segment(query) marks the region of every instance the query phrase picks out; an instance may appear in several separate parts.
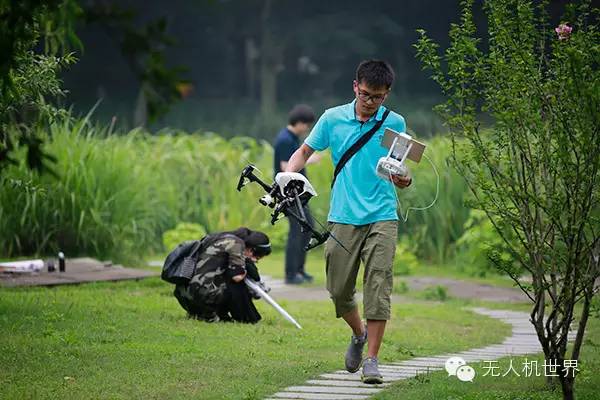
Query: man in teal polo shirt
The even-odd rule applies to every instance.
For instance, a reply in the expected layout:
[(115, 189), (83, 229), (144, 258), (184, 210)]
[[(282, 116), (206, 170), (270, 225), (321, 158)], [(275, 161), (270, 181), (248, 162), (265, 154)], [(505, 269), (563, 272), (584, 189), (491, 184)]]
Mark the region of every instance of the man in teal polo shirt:
[[(399, 132), (405, 132), (405, 122), (402, 116), (391, 111), (373, 137), (343, 166), (332, 187), (328, 220), (331, 233), (349, 249), (350, 254), (332, 239), (327, 240), (325, 251), (328, 290), (334, 303), (337, 317), (342, 317), (354, 332), (345, 357), (346, 369), (350, 372), (359, 371), (362, 362), (362, 380), (366, 383), (383, 383), (379, 370), (377, 357), (387, 321), (390, 317), (390, 302), (393, 280), (392, 267), (397, 237), (397, 214), (395, 188), (391, 183), (378, 177), (376, 173), (376, 166), (379, 159), (387, 154), (386, 149), (380, 145), (385, 129), (390, 128)], [(351, 103), (328, 109), (320, 118), (303, 144), (290, 158), (286, 171), (296, 172), (302, 169), (313, 152), (330, 148), (334, 165), (338, 163), (345, 152), (362, 136), (383, 119), (386, 109), (382, 104), (389, 92), (394, 79), (394, 73), (389, 63), (378, 60), (367, 60), (359, 64), (353, 86), (355, 98)], [(363, 303), (366, 327), (361, 319), (354, 297), (356, 281), (361, 259), (364, 265)], [(392, 181), (399, 189), (411, 185), (411, 177), (393, 176)], [(368, 341), (367, 356), (363, 362), (362, 357), (363, 347)]]

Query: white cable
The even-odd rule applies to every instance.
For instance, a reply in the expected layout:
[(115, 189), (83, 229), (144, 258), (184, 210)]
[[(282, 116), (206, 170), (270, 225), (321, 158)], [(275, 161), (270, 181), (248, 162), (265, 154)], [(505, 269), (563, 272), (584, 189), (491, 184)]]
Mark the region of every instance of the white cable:
[(392, 181), (392, 177), (391, 172), (388, 172), (390, 177), (390, 182), (394, 187), (394, 193), (398, 204), (400, 217), (405, 223), (407, 221), (410, 210), (418, 210), (423, 211), (428, 209), (432, 207), (436, 202), (438, 198), (439, 192), (439, 187), (440, 179), (439, 174), (433, 163), (429, 157), (425, 154), (422, 155), (430, 162), (435, 173), (437, 178), (436, 187), (436, 194), (434, 199), (432, 203), (425, 207), (407, 207), (407, 211), (405, 216), (402, 215), (403, 211), (402, 210), (402, 206), (397, 193), (395, 186)]

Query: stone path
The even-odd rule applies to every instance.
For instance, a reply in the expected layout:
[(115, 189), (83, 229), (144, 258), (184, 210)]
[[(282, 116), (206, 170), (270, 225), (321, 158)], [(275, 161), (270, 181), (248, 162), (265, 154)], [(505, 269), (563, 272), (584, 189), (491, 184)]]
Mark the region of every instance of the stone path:
[[(450, 296), (458, 298), (474, 298), (486, 301), (507, 302), (525, 302), (529, 300), (522, 291), (516, 288), (502, 287), (448, 278), (434, 277), (422, 276), (424, 277), (406, 277), (402, 279), (409, 285), (411, 290), (421, 290), (429, 286), (441, 285), (446, 287)], [(292, 300), (328, 300), (329, 296), (326, 290), (321, 287), (314, 287), (302, 285), (285, 285), (283, 281), (279, 279), (273, 279), (267, 275), (262, 277), (270, 287), (272, 287), (274, 296), (278, 296)], [(408, 297), (393, 294), (393, 300), (404, 302)], [(360, 299), (360, 293), (358, 293), (358, 299)]]
[[(444, 369), (446, 360), (451, 357), (462, 357), (467, 363), (485, 361), (490, 361), (509, 356), (519, 356), (538, 353), (542, 350), (527, 313), (514, 311), (494, 310), (483, 308), (471, 308), (474, 312), (497, 319), (512, 325), (512, 335), (508, 337), (501, 343), (455, 353), (451, 353), (428, 357), (419, 357), (408, 360), (379, 365), (383, 375), (385, 384), (379, 385), (367, 385), (362, 383), (360, 379), (360, 371), (352, 374), (344, 370), (340, 370), (329, 373), (325, 373), (314, 379), (309, 380), (301, 385), (288, 387), (270, 396), (265, 400), (288, 399), (348, 400), (361, 399), (367, 399), (372, 395), (381, 391), (394, 382), (415, 377), (416, 375)], [(575, 331), (569, 334), (569, 340), (574, 340)]]
[(460, 298), (476, 298), (488, 301), (513, 302), (523, 302), (528, 300), (525, 294), (518, 288), (504, 287), (478, 283), (457, 279), (437, 277), (419, 276), (409, 276), (401, 279), (406, 282), (411, 290), (421, 290), (429, 286), (441, 285), (447, 288), (450, 296)]

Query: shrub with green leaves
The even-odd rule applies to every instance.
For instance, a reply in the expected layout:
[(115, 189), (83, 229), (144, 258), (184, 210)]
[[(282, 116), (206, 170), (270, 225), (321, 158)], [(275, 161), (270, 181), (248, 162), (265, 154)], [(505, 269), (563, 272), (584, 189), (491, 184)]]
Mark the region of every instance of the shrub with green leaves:
[(396, 247), (395, 258), (394, 256), (393, 272), (394, 276), (410, 275), (418, 268), (419, 262), (417, 258), (414, 254), (409, 245), (406, 237), (403, 237), (398, 243)]
[(205, 228), (198, 224), (192, 223), (187, 223), (180, 223), (174, 228), (163, 233), (162, 237), (164, 249), (168, 251), (173, 249), (183, 242), (188, 241), (199, 240), (205, 236), (206, 236), (207, 232)]
[(445, 301), (449, 299), (449, 296), (447, 292), (447, 287), (440, 285), (436, 285), (434, 286), (428, 286), (419, 294), (423, 299), (433, 301)]
[(468, 220), (466, 221), (463, 235), (459, 239), (456, 243), (456, 254), (454, 262), (459, 270), (466, 272), (474, 276), (485, 277), (488, 273), (496, 274), (499, 272), (492, 260), (493, 256), (499, 257), (507, 264), (512, 261), (515, 265), (513, 270), (519, 267), (514, 260), (502, 238), (496, 231), (494, 227), (483, 211), (472, 209)]

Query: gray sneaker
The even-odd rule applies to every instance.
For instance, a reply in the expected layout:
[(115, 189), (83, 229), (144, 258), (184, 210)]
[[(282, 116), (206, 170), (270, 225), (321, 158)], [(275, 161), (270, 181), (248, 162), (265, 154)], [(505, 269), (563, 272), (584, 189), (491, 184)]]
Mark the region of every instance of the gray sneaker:
[(367, 341), (367, 332), (365, 327), (364, 336), (360, 336), (352, 335), (350, 343), (345, 356), (345, 366), (347, 371), (351, 373), (357, 372), (360, 368), (362, 359), (362, 354), (364, 346)]
[(368, 384), (383, 384), (383, 378), (378, 368), (378, 359), (374, 357), (369, 357), (364, 360), (362, 368), (362, 374), (361, 379), (363, 383)]

